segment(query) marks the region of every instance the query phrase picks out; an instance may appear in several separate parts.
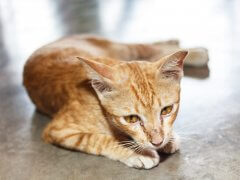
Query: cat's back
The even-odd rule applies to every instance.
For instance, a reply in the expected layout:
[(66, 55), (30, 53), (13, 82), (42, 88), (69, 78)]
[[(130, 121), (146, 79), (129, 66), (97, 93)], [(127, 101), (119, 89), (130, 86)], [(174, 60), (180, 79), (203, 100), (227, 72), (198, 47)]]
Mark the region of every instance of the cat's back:
[[(70, 37), (64, 38), (44, 46), (36, 51), (30, 56), (25, 65), (24, 69), (23, 78), (23, 82), (30, 97), (33, 102), (37, 107), (40, 111), (46, 114), (51, 115), (57, 112), (62, 106), (79, 93), (79, 89), (77, 89), (77, 86), (86, 86), (85, 82), (87, 79), (86, 73), (78, 59), (76, 57), (90, 58), (90, 59), (103, 62), (103, 63), (111, 65), (115, 63), (114, 60), (107, 58), (96, 58), (101, 56), (105, 56), (104, 52), (101, 45), (100, 46), (94, 45), (86, 39), (88, 39), (92, 36), (76, 35)], [(84, 91), (84, 93), (91, 92), (91, 90), (87, 91)], [(94, 36), (92, 38), (94, 41)]]

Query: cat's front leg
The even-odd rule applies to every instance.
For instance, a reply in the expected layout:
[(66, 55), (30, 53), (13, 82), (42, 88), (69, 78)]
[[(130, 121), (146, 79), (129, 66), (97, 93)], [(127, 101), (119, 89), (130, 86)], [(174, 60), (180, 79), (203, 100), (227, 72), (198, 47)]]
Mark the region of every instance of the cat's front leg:
[(77, 128), (77, 125), (75, 129), (71, 123), (71, 127), (66, 124), (62, 127), (57, 126), (54, 122), (49, 124), (47, 128), (44, 131), (43, 137), (47, 142), (51, 143), (67, 148), (82, 151), (91, 154), (102, 155), (111, 159), (119, 161), (129, 166), (129, 167), (133, 167), (143, 169), (151, 169), (159, 164), (159, 156), (155, 150), (145, 150), (144, 152), (138, 153), (132, 149), (128, 147), (123, 146), (117, 139), (110, 135), (92, 133), (82, 132)]
[(164, 147), (159, 150), (159, 152), (161, 152), (165, 153), (170, 154), (174, 153), (180, 149), (180, 139), (178, 134), (174, 133), (172, 133), (172, 135), (169, 141)]

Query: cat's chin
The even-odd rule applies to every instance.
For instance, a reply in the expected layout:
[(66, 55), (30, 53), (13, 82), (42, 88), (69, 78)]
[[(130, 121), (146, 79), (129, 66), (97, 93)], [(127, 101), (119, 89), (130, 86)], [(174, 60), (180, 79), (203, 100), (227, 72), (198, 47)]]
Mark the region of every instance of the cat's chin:
[(151, 151), (158, 151), (156, 150), (161, 149), (161, 146), (155, 146), (150, 144), (150, 145), (145, 146), (144, 149)]
[(150, 148), (149, 149), (157, 151), (162, 148), (164, 147), (161, 145), (159, 146), (157, 146)]

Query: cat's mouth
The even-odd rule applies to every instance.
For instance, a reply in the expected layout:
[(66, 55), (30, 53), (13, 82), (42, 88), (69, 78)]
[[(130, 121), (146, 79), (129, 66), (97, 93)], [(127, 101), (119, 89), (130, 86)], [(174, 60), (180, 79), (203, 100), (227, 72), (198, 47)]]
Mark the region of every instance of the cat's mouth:
[(160, 142), (156, 144), (151, 142), (150, 143), (152, 147), (151, 149), (158, 150), (164, 147), (168, 142), (168, 138), (163, 137), (163, 140)]
[(136, 145), (137, 147), (138, 145), (138, 149), (147, 150), (157, 150), (162, 148), (163, 147), (163, 143), (165, 142), (163, 142), (160, 144), (155, 145), (150, 142), (146, 142), (144, 143), (138, 142), (133, 140), (133, 141)]

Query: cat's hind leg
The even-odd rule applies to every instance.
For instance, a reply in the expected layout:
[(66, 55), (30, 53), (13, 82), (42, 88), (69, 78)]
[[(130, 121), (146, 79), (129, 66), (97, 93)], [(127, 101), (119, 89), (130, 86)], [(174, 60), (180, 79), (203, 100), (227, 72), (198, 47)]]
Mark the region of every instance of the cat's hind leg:
[(112, 49), (115, 55), (120, 56), (116, 58), (118, 58), (126, 60), (145, 60), (149, 61), (160, 60), (158, 59), (164, 56), (175, 52), (180, 49), (178, 40), (168, 40), (166, 41), (158, 41), (151, 43), (138, 43), (132, 44), (116, 43), (113, 49)]
[(181, 50), (186, 50), (189, 52), (184, 62), (184, 65), (190, 66), (201, 67), (207, 65), (208, 61), (209, 61), (208, 52), (206, 48), (190, 48), (186, 49), (179, 46), (179, 41), (175, 40), (168, 40), (170, 41), (165, 41), (155, 42), (147, 44), (123, 44), (117, 43), (112, 46), (110, 56), (123, 60), (131, 61), (132, 60), (139, 60), (156, 61), (163, 57), (167, 55), (169, 55)]
[(130, 50), (130, 54), (131, 56), (136, 58), (137, 59), (142, 59), (151, 61), (155, 61), (160, 59), (161, 57), (172, 54), (180, 50), (187, 50), (188, 54), (184, 62), (184, 65), (188, 66), (199, 67), (206, 66), (209, 60), (208, 51), (207, 49), (202, 47), (190, 48), (181, 48), (178, 40), (167, 40), (169, 41), (164, 41), (154, 42), (151, 44), (133, 44), (128, 46)]
[(171, 45), (179, 47), (180, 42), (178, 41), (180, 40), (174, 39), (169, 39), (171, 40), (162, 41), (158, 41), (151, 43), (154, 45)]
[(135, 60), (140, 60), (155, 61), (160, 59), (161, 57), (172, 54), (180, 50), (188, 50), (189, 52), (188, 56), (187, 56), (185, 61), (185, 65), (194, 66), (198, 67), (207, 65), (208, 59), (208, 51), (204, 48), (194, 48), (184, 49), (179, 45), (179, 41), (175, 39), (163, 41), (157, 41), (150, 43), (123, 43), (111, 41), (107, 39), (94, 36), (88, 36), (84, 37), (80, 36), (83, 38), (89, 43), (101, 49), (105, 52), (105, 56), (110, 58), (128, 61)]

